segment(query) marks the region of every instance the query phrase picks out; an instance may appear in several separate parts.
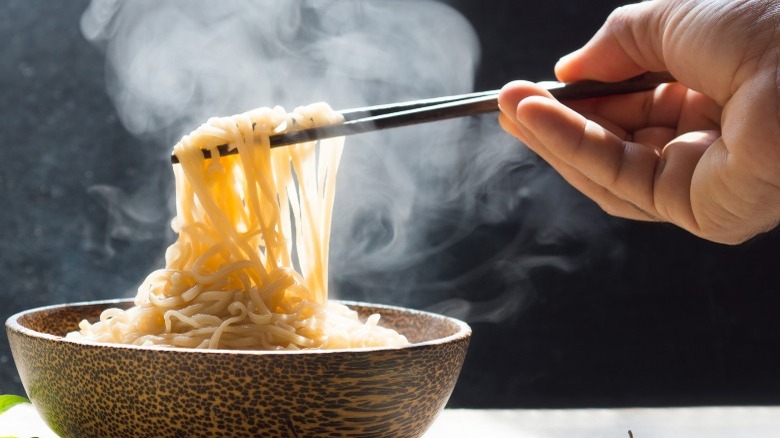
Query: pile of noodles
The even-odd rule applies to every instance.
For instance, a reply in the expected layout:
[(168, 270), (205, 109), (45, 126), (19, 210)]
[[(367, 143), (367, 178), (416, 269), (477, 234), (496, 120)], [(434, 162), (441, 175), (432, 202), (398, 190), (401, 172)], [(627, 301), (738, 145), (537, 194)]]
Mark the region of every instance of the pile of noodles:
[[(269, 136), (288, 130), (340, 123), (343, 118), (324, 103), (301, 107), (290, 113), (279, 107), (258, 109), (230, 117), (213, 118), (182, 139), (173, 150), (180, 164), (174, 165), (177, 215), (171, 223), (179, 238), (166, 251), (166, 267), (151, 273), (139, 288), (133, 307), (126, 310), (112, 308), (103, 312), (98, 323), (81, 322), (79, 331), (68, 334), (71, 339), (150, 346), (226, 349), (268, 349), (353, 348), (407, 344), (406, 338), (392, 330), (378, 326), (379, 315), (373, 315), (365, 322), (359, 321), (356, 313), (343, 305), (328, 301), (328, 249), (337, 170), (344, 138), (303, 143), (287, 147), (269, 148)], [(201, 149), (211, 150), (215, 158), (219, 144), (238, 149), (238, 154), (212, 159), (205, 159)]]

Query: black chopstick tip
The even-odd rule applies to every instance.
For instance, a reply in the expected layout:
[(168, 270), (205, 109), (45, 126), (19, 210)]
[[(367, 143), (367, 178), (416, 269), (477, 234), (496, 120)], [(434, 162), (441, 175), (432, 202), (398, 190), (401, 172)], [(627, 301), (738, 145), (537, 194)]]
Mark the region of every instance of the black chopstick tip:
[[(231, 148), (226, 144), (216, 146), (217, 157), (221, 157), (226, 156), (237, 154), (238, 150), (235, 148)], [(212, 158), (212, 149), (201, 149), (204, 159), (208, 159)], [(175, 154), (171, 154), (171, 164), (179, 164), (180, 162), (179, 158)]]

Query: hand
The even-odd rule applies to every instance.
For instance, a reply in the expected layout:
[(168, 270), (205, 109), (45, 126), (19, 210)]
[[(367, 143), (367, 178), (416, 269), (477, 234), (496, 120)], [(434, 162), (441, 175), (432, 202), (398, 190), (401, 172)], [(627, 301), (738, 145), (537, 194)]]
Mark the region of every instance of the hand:
[(632, 219), (671, 222), (705, 239), (734, 245), (777, 226), (780, 219), (780, 4), (775, 0), (657, 0), (621, 7), (612, 13), (605, 24), (584, 47), (561, 59), (556, 66), (556, 75), (561, 82), (588, 79), (617, 82), (647, 71), (670, 71), (680, 83), (661, 85), (655, 91), (570, 102), (568, 107), (554, 100), (548, 92), (529, 82), (519, 81), (505, 85), (499, 97), (501, 125), (555, 167), (565, 179), (611, 214)]

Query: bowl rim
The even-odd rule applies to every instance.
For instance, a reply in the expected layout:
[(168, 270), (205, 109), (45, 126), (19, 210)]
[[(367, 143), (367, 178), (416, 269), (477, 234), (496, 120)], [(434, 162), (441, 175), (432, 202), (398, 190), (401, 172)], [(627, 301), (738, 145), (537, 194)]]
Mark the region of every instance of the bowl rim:
[(18, 312), (9, 317), (5, 323), (7, 330), (29, 337), (92, 348), (115, 348), (166, 353), (193, 354), (250, 355), (264, 356), (269, 355), (300, 355), (323, 354), (366, 353), (378, 351), (399, 350), (407, 350), (427, 347), (449, 343), (470, 338), (472, 331), (471, 327), (465, 322), (455, 318), (440, 314), (406, 307), (349, 300), (331, 300), (349, 306), (358, 306), (420, 314), (449, 322), (457, 327), (457, 331), (450, 336), (399, 346), (347, 348), (337, 349), (270, 350), (222, 349), (207, 349), (155, 346), (154, 347), (71, 339), (64, 337), (41, 332), (25, 327), (19, 321), (22, 317), (36, 313), (72, 307), (101, 306), (108, 308), (113, 305), (133, 304), (133, 298), (119, 298), (114, 299), (86, 301), (49, 305), (29, 309)]

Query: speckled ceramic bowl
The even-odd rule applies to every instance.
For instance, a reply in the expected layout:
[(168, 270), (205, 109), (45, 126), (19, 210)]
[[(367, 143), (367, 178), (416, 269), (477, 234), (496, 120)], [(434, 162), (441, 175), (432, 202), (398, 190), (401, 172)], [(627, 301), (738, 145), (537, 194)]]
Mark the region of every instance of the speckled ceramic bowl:
[(393, 307), (346, 302), (363, 316), (380, 312), (383, 323), (408, 337), (412, 344), (405, 347), (331, 351), (277, 352), (177, 349), (157, 349), (109, 344), (87, 344), (66, 340), (61, 336), (76, 329), (80, 319), (96, 320), (104, 308), (130, 306), (129, 301), (106, 301), (39, 308), (9, 317), (6, 327), (16, 365), (30, 399), (53, 430), (63, 436), (85, 437), (172, 436), (307, 436), (414, 437), (423, 435), (444, 407), (456, 383), (472, 332), (465, 323), (439, 315)]

